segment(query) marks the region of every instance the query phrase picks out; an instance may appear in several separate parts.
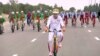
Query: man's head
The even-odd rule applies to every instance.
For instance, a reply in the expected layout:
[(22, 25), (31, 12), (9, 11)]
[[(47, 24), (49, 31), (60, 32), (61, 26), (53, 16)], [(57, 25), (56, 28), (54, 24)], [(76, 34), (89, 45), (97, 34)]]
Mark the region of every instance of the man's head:
[(53, 9), (53, 13), (54, 19), (57, 19), (59, 13), (59, 9)]

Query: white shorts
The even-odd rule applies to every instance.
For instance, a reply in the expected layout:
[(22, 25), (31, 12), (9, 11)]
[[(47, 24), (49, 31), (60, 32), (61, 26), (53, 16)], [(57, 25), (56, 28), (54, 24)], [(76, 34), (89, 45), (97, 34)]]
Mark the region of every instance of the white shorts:
[[(49, 42), (53, 41), (54, 32), (53, 34), (53, 32), (49, 32), (48, 40)], [(57, 34), (57, 38), (62, 41), (63, 37), (63, 33), (62, 32), (58, 32)]]

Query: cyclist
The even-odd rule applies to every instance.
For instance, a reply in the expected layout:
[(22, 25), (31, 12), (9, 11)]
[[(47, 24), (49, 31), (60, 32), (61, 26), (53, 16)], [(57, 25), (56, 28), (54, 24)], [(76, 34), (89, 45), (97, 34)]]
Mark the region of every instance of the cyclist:
[(15, 14), (16, 13), (12, 12), (10, 13), (8, 19), (9, 17), (9, 21), (11, 26), (14, 25), (15, 27)]
[(31, 15), (31, 21), (33, 28), (34, 31), (35, 27), (35, 11), (33, 11)]
[(83, 13), (81, 10), (80, 15), (81, 27), (83, 27), (84, 23), (84, 17), (85, 19), (84, 12)]
[[(65, 26), (62, 18), (59, 14), (59, 10), (55, 8), (54, 10), (53, 8), (53, 15), (51, 15), (48, 19), (47, 24), (45, 28), (45, 31), (49, 31), (47, 30), (51, 31), (49, 32), (48, 41), (49, 52), (49, 56), (52, 56), (53, 54), (52, 50), (53, 52), (52, 44), (53, 46), (53, 37), (54, 33), (52, 32), (55, 28), (57, 31), (61, 31), (61, 30), (65, 31)], [(61, 43), (63, 39), (63, 33), (62, 32), (58, 32), (57, 35), (59, 40), (58, 41), (58, 46), (61, 47), (62, 47), (62, 44)]]
[(68, 12), (65, 12), (64, 18), (65, 24), (66, 27), (68, 23)]
[(96, 12), (91, 12), (91, 18), (93, 27), (95, 27), (96, 20), (97, 16)]
[(37, 20), (37, 26), (39, 32), (41, 29), (40, 18), (40, 11), (38, 9), (37, 13), (37, 17), (36, 22)]
[(2, 34), (4, 30), (3, 24), (5, 21), (5, 20), (0, 14), (0, 24), (1, 28), (0, 29), (2, 30)]
[(48, 12), (49, 11), (45, 11), (44, 16), (44, 24), (46, 25), (47, 24)]
[(27, 23), (30, 27), (31, 19), (31, 12), (28, 12), (27, 15)]
[(72, 26), (76, 26), (77, 14), (74, 12), (72, 12)]
[(16, 18), (17, 30), (19, 29), (19, 20), (20, 16), (19, 12), (16, 12)]
[(24, 26), (25, 15), (23, 11), (22, 10), (20, 16), (20, 20), (21, 28), (23, 24)]
[(88, 26), (89, 22), (89, 18), (90, 14), (87, 10), (85, 13), (85, 22)]

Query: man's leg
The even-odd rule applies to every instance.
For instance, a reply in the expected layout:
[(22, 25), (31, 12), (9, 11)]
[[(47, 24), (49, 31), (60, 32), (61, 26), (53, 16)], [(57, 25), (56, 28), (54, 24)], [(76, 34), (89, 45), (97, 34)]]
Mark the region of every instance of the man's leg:
[(60, 48), (62, 47), (63, 35), (63, 33), (62, 32), (58, 32), (57, 34), (58, 40), (58, 44)]
[(53, 32), (49, 32), (48, 41), (48, 46), (49, 52), (49, 56), (52, 55), (53, 55), (53, 37), (54, 33)]

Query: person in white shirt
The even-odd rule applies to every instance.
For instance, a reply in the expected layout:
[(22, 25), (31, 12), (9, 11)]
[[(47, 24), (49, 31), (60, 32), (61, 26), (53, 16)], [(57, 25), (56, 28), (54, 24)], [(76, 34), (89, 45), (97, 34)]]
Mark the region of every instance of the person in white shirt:
[(63, 39), (63, 35), (62, 31), (65, 31), (65, 26), (62, 18), (59, 14), (59, 10), (58, 9), (54, 9), (53, 11), (53, 15), (51, 15), (48, 19), (47, 24), (45, 28), (45, 31), (49, 31), (48, 30), (50, 31), (48, 37), (48, 42), (49, 52), (49, 56), (52, 56), (53, 54), (52, 50), (53, 48), (52, 49), (53, 41), (53, 37), (54, 35), (53, 30), (56, 29), (57, 31), (61, 31), (62, 32), (57, 32), (58, 40), (58, 46), (61, 47), (62, 47), (62, 44), (61, 43)]

